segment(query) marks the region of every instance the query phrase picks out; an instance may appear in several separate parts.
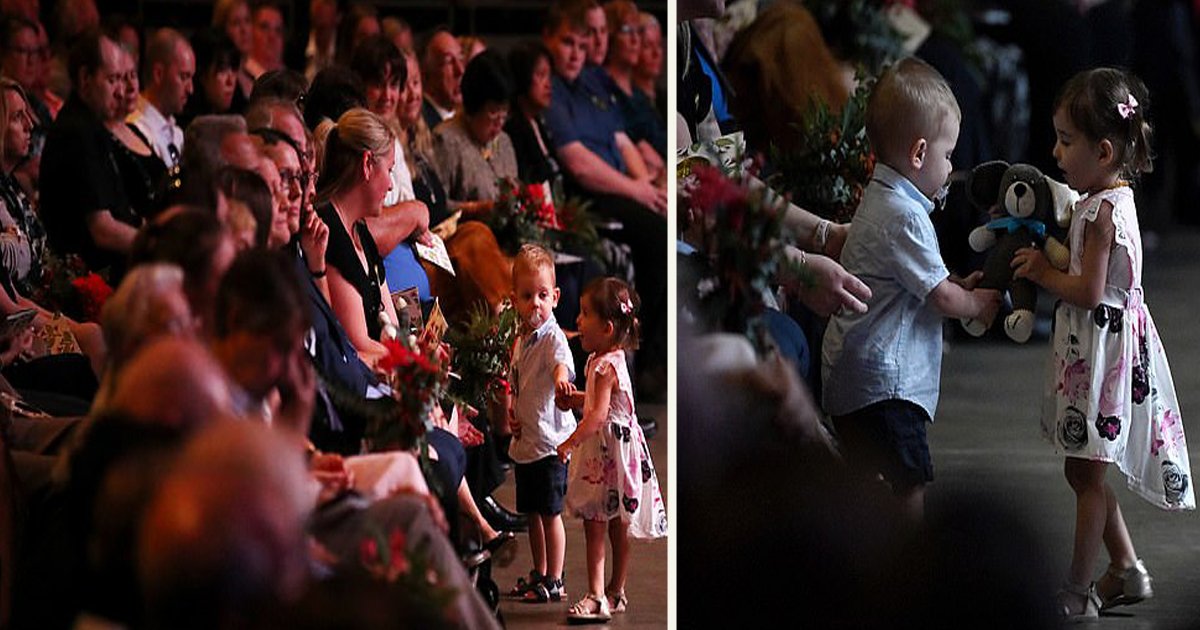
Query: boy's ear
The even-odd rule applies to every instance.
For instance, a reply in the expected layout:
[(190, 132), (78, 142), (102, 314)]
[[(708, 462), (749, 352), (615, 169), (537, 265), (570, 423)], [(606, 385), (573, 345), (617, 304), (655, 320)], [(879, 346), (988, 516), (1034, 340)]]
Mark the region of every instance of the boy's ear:
[(925, 159), (928, 144), (925, 138), (917, 138), (910, 147), (908, 154), (907, 159), (911, 167), (918, 170), (922, 168)]
[(553, 290), (553, 301), (555, 306), (557, 306), (560, 300), (561, 295), (559, 287), (555, 286)]

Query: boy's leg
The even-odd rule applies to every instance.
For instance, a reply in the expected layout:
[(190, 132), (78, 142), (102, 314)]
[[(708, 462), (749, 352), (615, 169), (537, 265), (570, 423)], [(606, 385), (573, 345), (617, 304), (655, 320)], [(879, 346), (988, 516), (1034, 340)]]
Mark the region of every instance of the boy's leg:
[(613, 550), (613, 564), (611, 578), (607, 592), (613, 594), (624, 593), (628, 568), (629, 547), (628, 534), (629, 524), (618, 517), (608, 522), (609, 540)]
[(565, 562), (565, 528), (561, 513), (539, 515), (540, 525), (544, 531), (546, 568), (545, 575), (555, 579), (561, 579)]
[(894, 494), (899, 504), (899, 510), (901, 515), (910, 526), (916, 527), (923, 522), (926, 484), (918, 484), (908, 488), (899, 490)]
[(550, 575), (547, 571), (547, 546), (542, 517), (538, 514), (531, 514), (529, 520), (529, 539), (533, 568), (539, 575)]

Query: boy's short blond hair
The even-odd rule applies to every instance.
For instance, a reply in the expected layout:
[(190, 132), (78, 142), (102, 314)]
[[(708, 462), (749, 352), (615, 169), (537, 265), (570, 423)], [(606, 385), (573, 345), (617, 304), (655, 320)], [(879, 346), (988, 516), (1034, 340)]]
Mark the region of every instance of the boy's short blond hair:
[(513, 270), (513, 277), (514, 287), (519, 272), (539, 270), (545, 270), (549, 272), (552, 284), (556, 285), (556, 278), (554, 258), (550, 252), (538, 244), (523, 244), (514, 259)]
[(902, 160), (915, 141), (924, 137), (928, 142), (939, 133), (947, 117), (952, 115), (961, 120), (961, 110), (948, 84), (939, 72), (927, 63), (914, 57), (906, 57), (887, 68), (879, 78), (868, 100), (866, 116), (866, 129), (872, 148), (881, 161), (893, 165), (893, 160)]

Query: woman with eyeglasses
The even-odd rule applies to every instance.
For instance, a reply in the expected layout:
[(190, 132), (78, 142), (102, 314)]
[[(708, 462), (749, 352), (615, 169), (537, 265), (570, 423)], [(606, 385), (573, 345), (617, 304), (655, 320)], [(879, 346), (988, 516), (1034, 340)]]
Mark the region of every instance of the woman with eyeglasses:
[(480, 210), (489, 208), (499, 196), (499, 179), (517, 179), (518, 173), (516, 157), (511, 140), (503, 130), (514, 91), (512, 77), (504, 60), (496, 51), (484, 51), (468, 63), (462, 78), (463, 107), (454, 117), (434, 129), (434, 165), (451, 201), (467, 202), (465, 210)]
[(637, 146), (648, 167), (655, 172), (661, 172), (665, 168), (666, 142), (665, 124), (659, 117), (654, 105), (640, 89), (635, 89), (635, 75), (641, 62), (642, 34), (641, 22), (636, 5), (628, 0), (615, 0), (605, 5), (610, 41), (608, 55), (604, 67), (625, 123), (626, 133)]

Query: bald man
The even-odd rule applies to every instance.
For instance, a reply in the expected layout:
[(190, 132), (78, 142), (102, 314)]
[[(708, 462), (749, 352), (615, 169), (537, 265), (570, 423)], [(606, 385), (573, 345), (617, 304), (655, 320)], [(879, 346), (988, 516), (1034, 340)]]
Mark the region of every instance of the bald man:
[(195, 72), (195, 58), (190, 44), (179, 32), (169, 28), (161, 28), (153, 34), (147, 42), (142, 80), (144, 88), (139, 98), (136, 110), (128, 117), (127, 122), (137, 127), (149, 142), (155, 155), (170, 169), (178, 167), (184, 138), (183, 131), (175, 122), (175, 116), (181, 113), (193, 90), (193, 79)]

